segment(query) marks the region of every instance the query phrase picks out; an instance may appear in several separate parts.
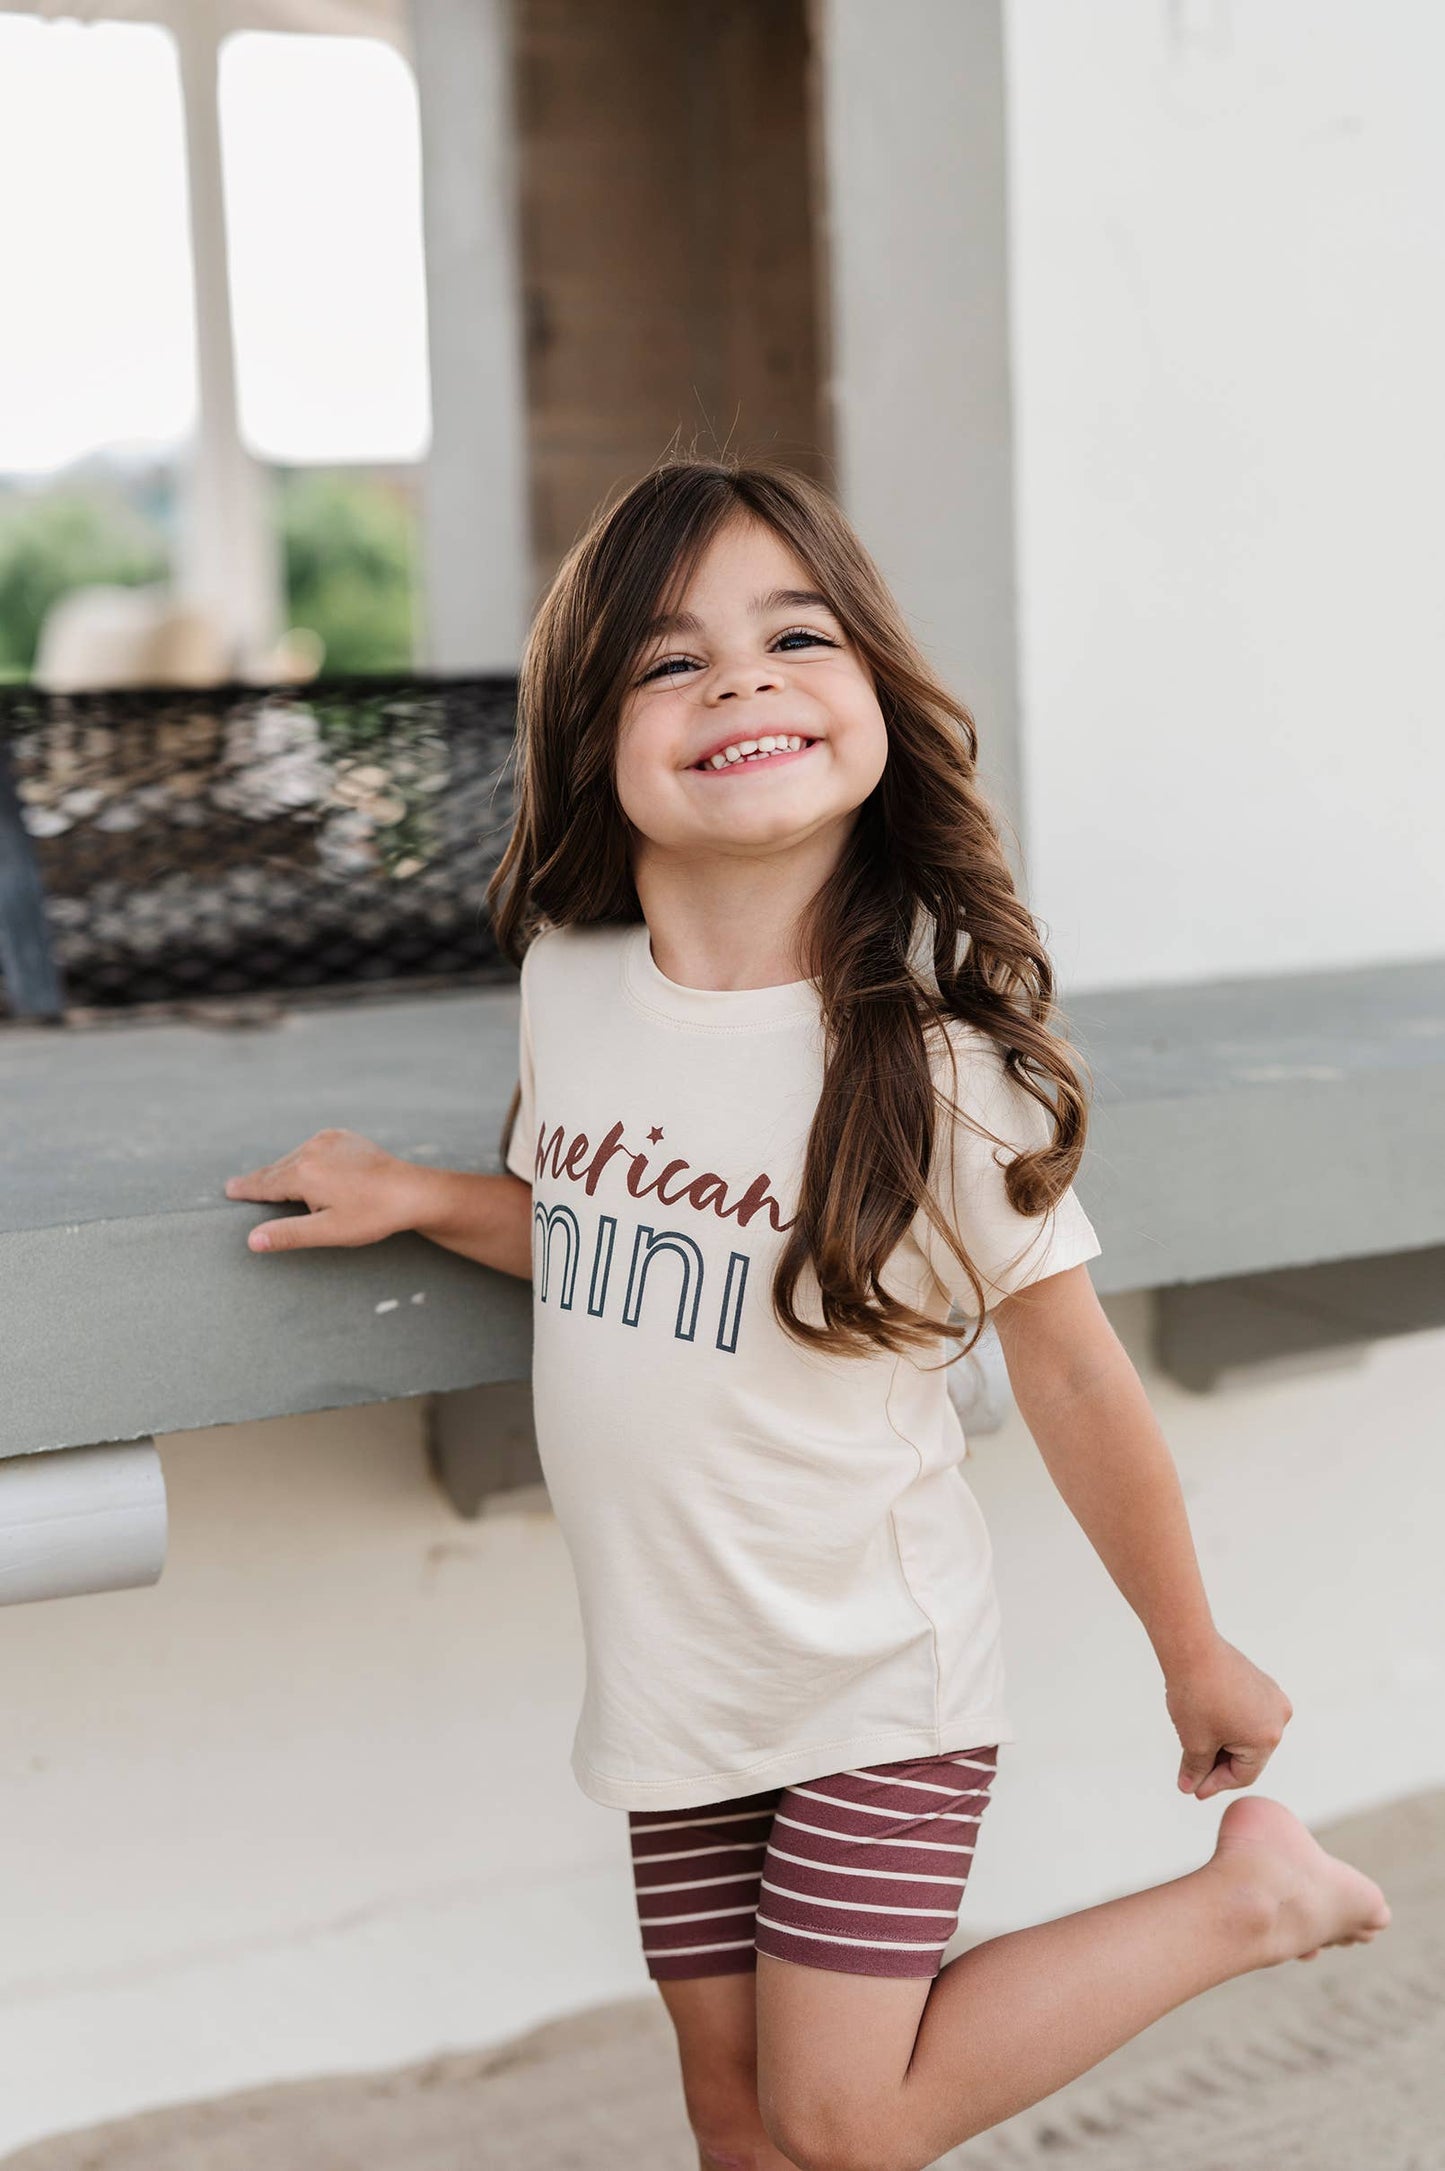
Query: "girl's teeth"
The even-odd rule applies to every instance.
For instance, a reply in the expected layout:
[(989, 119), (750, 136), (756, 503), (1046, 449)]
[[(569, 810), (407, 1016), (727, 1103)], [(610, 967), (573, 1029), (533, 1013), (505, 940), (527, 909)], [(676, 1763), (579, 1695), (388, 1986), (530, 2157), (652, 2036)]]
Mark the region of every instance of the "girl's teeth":
[(805, 743), (801, 735), (766, 735), (756, 740), (744, 740), (713, 756), (702, 765), (716, 769), (743, 761), (765, 758), (775, 751), (792, 751), (800, 749)]

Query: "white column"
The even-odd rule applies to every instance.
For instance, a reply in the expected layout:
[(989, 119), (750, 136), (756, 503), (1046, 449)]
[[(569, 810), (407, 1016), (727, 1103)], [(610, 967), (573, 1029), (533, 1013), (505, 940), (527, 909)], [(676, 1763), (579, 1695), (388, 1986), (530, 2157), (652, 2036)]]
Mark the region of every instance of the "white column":
[(178, 0), (167, 16), (178, 45), (186, 123), (190, 224), (198, 345), (199, 419), (197, 435), (183, 480), (183, 511), (176, 588), (186, 599), (204, 604), (216, 619), (238, 672), (268, 654), (286, 623), (281, 550), (268, 471), (246, 450), (239, 435), (222, 182), (217, 76), (220, 31), (215, 0)]
[(816, 0), (817, 89), (829, 301), (830, 387), (839, 490), (846, 508), (905, 608), (930, 659), (977, 717), (985, 786), (1008, 821), (1021, 831), (1002, 0)]
[(512, 83), (512, 27), (509, 0), (412, 0), (410, 22), (421, 112), (433, 437), (423, 483), (424, 654), (433, 669), (512, 671), (520, 659), (531, 599), (530, 525), (527, 502), (527, 434)]

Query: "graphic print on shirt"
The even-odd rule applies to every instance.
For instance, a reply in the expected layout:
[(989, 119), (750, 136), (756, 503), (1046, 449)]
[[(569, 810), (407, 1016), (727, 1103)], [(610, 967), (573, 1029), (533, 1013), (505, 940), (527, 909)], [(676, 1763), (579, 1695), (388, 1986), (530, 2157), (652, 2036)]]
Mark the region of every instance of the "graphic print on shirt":
[[(687, 1158), (671, 1157), (653, 1172), (654, 1156), (626, 1144), (626, 1125), (618, 1119), (594, 1146), (586, 1132), (539, 1126), (533, 1177), (534, 1288), (537, 1301), (576, 1310), (580, 1274), (586, 1269), (585, 1311), (599, 1320), (610, 1312), (628, 1326), (639, 1326), (650, 1284), (654, 1306), (675, 1304), (671, 1333), (679, 1341), (704, 1340), (721, 1352), (736, 1355), (751, 1253), (731, 1246), (719, 1277), (711, 1273), (703, 1245), (689, 1227), (720, 1221), (742, 1231), (758, 1220), (770, 1234), (781, 1235), (792, 1227), (765, 1171), (738, 1189), (713, 1169), (696, 1170)], [(667, 1209), (668, 1223), (638, 1220), (623, 1230), (617, 1214), (585, 1208), (614, 1164), (631, 1200)], [(547, 1204), (536, 1193), (543, 1178), (577, 1187)], [(665, 1145), (665, 1129), (655, 1122), (645, 1135), (649, 1146)]]

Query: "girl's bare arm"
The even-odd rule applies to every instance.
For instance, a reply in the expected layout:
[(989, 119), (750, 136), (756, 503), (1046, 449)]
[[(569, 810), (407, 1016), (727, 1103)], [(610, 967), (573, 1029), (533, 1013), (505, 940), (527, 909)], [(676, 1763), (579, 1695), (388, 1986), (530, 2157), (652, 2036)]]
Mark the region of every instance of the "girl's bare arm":
[(510, 1172), (493, 1175), (430, 1169), (408, 1164), (412, 1177), (413, 1202), (407, 1226), (443, 1247), (526, 1280), (532, 1279), (532, 1186)]
[(1183, 1749), (1178, 1784), (1201, 1799), (1258, 1777), (1291, 1715), (1290, 1704), (1276, 1683), (1221, 1637), (1212, 1620), (1175, 1465), (1137, 1372), (1104, 1313), (1084, 1264), (1033, 1283), (1002, 1303), (993, 1314), (1017, 1403), (1057, 1489), (1147, 1632), (1166, 1680), (1166, 1700)]
[(487, 1174), (431, 1168), (396, 1157), (360, 1134), (344, 1129), (325, 1129), (273, 1163), (225, 1181), (226, 1196), (242, 1201), (302, 1201), (310, 1211), (259, 1223), (249, 1232), (249, 1249), (268, 1252), (332, 1246), (355, 1248), (410, 1229), (461, 1255), (526, 1280), (531, 1280), (532, 1187), (511, 1173)]

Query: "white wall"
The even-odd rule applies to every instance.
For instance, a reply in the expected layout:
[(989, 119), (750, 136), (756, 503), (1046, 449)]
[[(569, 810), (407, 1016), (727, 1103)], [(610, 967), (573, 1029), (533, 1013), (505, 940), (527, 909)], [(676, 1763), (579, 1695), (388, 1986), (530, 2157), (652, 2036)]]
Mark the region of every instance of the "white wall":
[[(1445, 1384), (1445, 1330), (1375, 1343), (1356, 1367), (1234, 1381), (1214, 1395), (1196, 1396), (1172, 1383), (1150, 1360), (1147, 1295), (1133, 1293), (1105, 1305), (1140, 1373), (1178, 1465), (1215, 1619), (1221, 1631), (1283, 1684), (1296, 1715), (1258, 1787), (1316, 1823), (1445, 1783), (1445, 1583), (1438, 1570), (1438, 1515), (1421, 1504), (1438, 1493), (1440, 1410)], [(1017, 1414), (1003, 1431), (975, 1443), (970, 1478), (990, 1525), (1006, 1627), (1010, 1709), (1021, 1739), (1006, 1749), (966, 1904), (980, 1928), (1022, 1924), (1180, 1873), (1208, 1854), (1226, 1797), (1201, 1805), (1175, 1791), (1180, 1751), (1164, 1706), (1162, 1676), (1141, 1629), (1057, 1495)]]
[(1439, 119), (1445, 13), (1412, 0), (1092, 0), (1012, 0), (1006, 27), (1022, 702), (1031, 891), (1068, 981), (1090, 986), (1264, 972), (1435, 954), (1445, 941), (1439, 810), (1444, 803), (1445, 497), (1445, 138)]
[(646, 1986), (631, 1909), (624, 1829), (578, 1791), (566, 1763), (582, 1676), (571, 1566), (549, 1513), (459, 1521), (426, 1474), (416, 1401), (312, 1417), (173, 1435), (159, 1441), (171, 1505), (169, 1562), (156, 1588), (0, 1610), (0, 2153), (31, 2138), (168, 2101), (207, 2096), (263, 2079), (376, 2067), (505, 2036), (562, 2011)]
[[(567, 2009), (648, 1991), (633, 1910), (624, 1817), (583, 1797), (566, 1763), (583, 1677), (571, 1568), (551, 1516), (511, 1513), (464, 1525), (441, 1502), (425, 1472), (413, 1402), (310, 1418), (173, 1436), (161, 1443), (173, 1513), (170, 1562), (155, 1589), (0, 1610), (0, 2151), (111, 2116), (285, 2077), (376, 2068), (505, 2038)], [(1377, 1345), (1362, 1369), (1190, 1398), (1152, 1369), (1142, 1297), (1110, 1304), (1179, 1458), (1220, 1626), (1287, 1685), (1298, 1714), (1265, 1785), (1315, 1820), (1445, 1780), (1440, 1684), (1445, 1612), (1434, 1520), (1419, 1513), (1420, 1478), (1436, 1458), (1445, 1333)], [(1191, 1867), (1207, 1853), (1221, 1805), (1190, 1804), (1172, 1790), (1178, 1760), (1152, 1655), (1015, 1421), (977, 1444), (970, 1474), (994, 1533), (1019, 1742), (1007, 1749), (962, 1919), (968, 1937), (1022, 1924)]]

